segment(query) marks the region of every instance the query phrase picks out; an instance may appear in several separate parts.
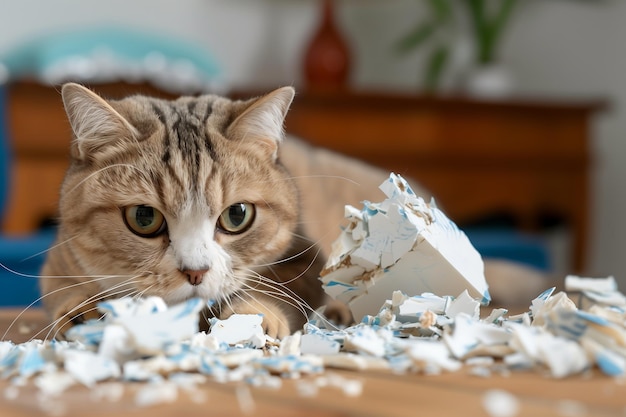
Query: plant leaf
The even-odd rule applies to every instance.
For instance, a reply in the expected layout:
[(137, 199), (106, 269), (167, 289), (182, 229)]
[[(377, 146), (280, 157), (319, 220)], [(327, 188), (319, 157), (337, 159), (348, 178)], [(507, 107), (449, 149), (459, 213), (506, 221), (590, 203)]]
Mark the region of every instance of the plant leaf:
[(399, 40), (395, 47), (396, 51), (402, 53), (406, 53), (414, 49), (418, 48), (434, 34), (437, 29), (437, 23), (432, 21), (427, 21), (419, 25), (405, 36)]
[[(447, 20), (452, 14), (452, 8), (450, 2), (447, 0), (429, 0), (431, 10), (432, 10), (435, 18), (439, 21)], [(455, 1), (457, 0), (452, 0)]]
[(448, 60), (450, 50), (449, 46), (444, 44), (437, 47), (432, 51), (427, 62), (426, 71), (424, 77), (424, 87), (429, 92), (435, 92), (439, 87), (441, 81), (441, 77)]

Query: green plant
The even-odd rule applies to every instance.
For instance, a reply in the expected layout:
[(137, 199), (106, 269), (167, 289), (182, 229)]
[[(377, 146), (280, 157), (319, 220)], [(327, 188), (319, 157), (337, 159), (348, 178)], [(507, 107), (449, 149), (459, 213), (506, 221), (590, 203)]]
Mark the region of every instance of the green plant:
[(453, 45), (459, 35), (458, 18), (466, 18), (471, 26), (471, 33), (475, 46), (476, 53), (474, 59), (475, 64), (483, 65), (495, 62), (499, 42), (506, 26), (509, 21), (517, 0), (427, 0), (428, 16), (417, 24), (414, 29), (401, 38), (395, 46), (398, 51), (405, 54), (416, 49), (423, 47), (428, 43), (432, 44), (427, 57), (423, 83), (426, 90), (435, 91), (439, 87), (442, 75), (448, 62)]

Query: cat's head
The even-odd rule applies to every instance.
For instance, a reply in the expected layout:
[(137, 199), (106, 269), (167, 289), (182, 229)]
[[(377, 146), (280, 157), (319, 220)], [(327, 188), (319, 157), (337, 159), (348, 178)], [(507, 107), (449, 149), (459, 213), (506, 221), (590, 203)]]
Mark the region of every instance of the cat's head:
[(246, 101), (234, 101), (214, 95), (181, 98), (172, 102), (141, 96), (133, 96), (117, 101), (108, 101), (78, 84), (65, 84), (62, 91), (63, 100), (74, 135), (71, 151), (72, 161), (62, 188), (60, 204), (60, 233), (62, 244), (70, 246), (76, 265), (84, 276), (117, 276), (112, 279), (101, 279), (101, 285), (110, 290), (119, 284), (119, 294), (140, 293), (160, 296), (171, 303), (194, 297), (219, 300), (248, 285), (250, 269), (275, 260), (288, 249), (298, 218), (298, 198), (294, 184), (278, 161), (278, 148), (283, 137), (283, 120), (295, 93), (291, 87), (280, 88), (262, 97)]

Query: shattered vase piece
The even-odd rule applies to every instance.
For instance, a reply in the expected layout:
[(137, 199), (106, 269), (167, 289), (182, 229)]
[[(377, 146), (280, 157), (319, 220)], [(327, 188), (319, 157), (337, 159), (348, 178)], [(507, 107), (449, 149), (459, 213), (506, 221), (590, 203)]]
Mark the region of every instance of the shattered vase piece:
[(333, 245), (333, 250), (325, 267), (321, 273), (321, 279), (325, 290), (331, 297), (348, 304), (355, 318), (359, 320), (366, 315), (375, 315), (378, 307), (396, 290), (413, 295), (427, 292), (437, 294), (459, 294), (466, 290), (472, 298), (477, 299), (483, 304), (487, 304), (490, 300), (482, 259), (465, 234), (435, 206), (434, 201), (429, 204), (415, 194), (403, 178), (392, 173), (380, 187), (387, 197), (382, 203), (364, 202), (364, 208), (360, 211), (350, 206), (346, 206), (346, 217), (350, 222)]

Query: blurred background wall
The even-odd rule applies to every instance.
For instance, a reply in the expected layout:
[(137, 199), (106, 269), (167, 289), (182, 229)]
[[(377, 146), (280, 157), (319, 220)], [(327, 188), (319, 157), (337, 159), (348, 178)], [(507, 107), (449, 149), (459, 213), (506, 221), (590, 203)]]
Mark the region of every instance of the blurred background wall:
[[(626, 195), (623, 191), (626, 174), (626, 116), (623, 107), (626, 97), (626, 10), (626, 2), (617, 0), (589, 1), (542, 0), (524, 2), (516, 11), (502, 42), (500, 61), (510, 70), (515, 82), (513, 94), (526, 97), (563, 99), (572, 98), (609, 99), (611, 108), (594, 118), (592, 147), (594, 154), (588, 272), (592, 275), (615, 275), (622, 288), (626, 288)], [(285, 84), (302, 86), (302, 61), (305, 48), (317, 23), (320, 4), (312, 0), (111, 0), (104, 2), (85, 0), (25, 0), (17, 1), (1, 0), (0, 5), (0, 54), (35, 36), (59, 30), (105, 23), (116, 23), (182, 37), (203, 45), (213, 54), (222, 69), (224, 87), (238, 90), (271, 88)], [(418, 51), (401, 57), (394, 49), (394, 44), (415, 25), (423, 12), (425, 2), (413, 0), (339, 0), (337, 18), (353, 54), (353, 69), (349, 84), (355, 88), (410, 92), (419, 92), (423, 54)]]

